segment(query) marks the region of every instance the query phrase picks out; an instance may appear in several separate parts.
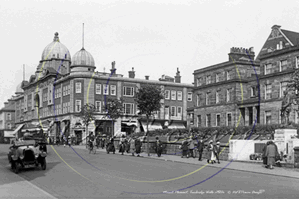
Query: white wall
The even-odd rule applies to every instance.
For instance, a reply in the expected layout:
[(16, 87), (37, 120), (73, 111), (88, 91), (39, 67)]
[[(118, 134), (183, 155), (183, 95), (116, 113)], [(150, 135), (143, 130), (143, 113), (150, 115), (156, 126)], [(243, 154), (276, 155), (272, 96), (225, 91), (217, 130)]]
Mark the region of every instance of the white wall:
[(229, 147), (229, 160), (233, 159), (238, 160), (243, 160), (248, 161), (250, 160), (249, 156), (255, 152), (254, 147), (255, 143), (265, 143), (268, 141), (266, 140), (262, 141), (258, 140), (230, 140)]

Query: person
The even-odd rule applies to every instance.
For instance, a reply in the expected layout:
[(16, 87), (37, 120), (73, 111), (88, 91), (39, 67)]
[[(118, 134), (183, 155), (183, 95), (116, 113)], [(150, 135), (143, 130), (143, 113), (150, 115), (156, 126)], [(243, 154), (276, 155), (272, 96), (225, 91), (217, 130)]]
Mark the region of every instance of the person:
[(195, 158), (194, 153), (193, 154), (194, 148), (195, 148), (193, 139), (191, 138), (193, 138), (192, 135), (188, 141), (189, 153), (190, 157), (191, 157)]
[(137, 138), (135, 141), (135, 148), (138, 158), (140, 155), (139, 154), (141, 153), (142, 141), (141, 143), (140, 139)]
[(214, 149), (215, 155), (218, 162), (218, 164), (220, 164), (219, 157), (221, 151), (220, 142), (217, 142), (217, 143)]
[(68, 136), (68, 141), (67, 139), (69, 147), (71, 147), (71, 136)]
[(208, 146), (209, 156), (207, 162), (208, 163), (212, 163), (212, 165), (215, 161), (215, 154), (214, 149), (213, 142), (211, 139)]
[(129, 153), (130, 149), (130, 145), (128, 137), (127, 139), (126, 137), (124, 141), (125, 149), (126, 153)]
[(159, 139), (159, 137), (156, 137), (156, 147), (155, 145), (157, 156), (160, 157), (161, 157), (162, 149), (162, 143)]
[(135, 139), (136, 138), (132, 137), (129, 142), (130, 144), (130, 154), (131, 152), (133, 157), (134, 156), (135, 148)]
[(262, 154), (263, 164), (267, 169), (268, 165), (267, 167), (267, 162), (266, 149), (268, 144), (269, 146), (269, 140), (264, 146), (262, 150)]
[(124, 155), (125, 149), (124, 140), (125, 142), (125, 137), (123, 134), (121, 138), (120, 137), (119, 148), (119, 154), (120, 152), (123, 156)]
[(198, 161), (202, 161), (202, 156), (204, 145), (202, 137), (198, 143), (197, 142), (197, 147), (199, 155), (199, 157)]
[(188, 152), (189, 148), (188, 147), (188, 141), (186, 140), (187, 136), (185, 136), (184, 140), (182, 142), (182, 147), (181, 145), (182, 153), (181, 159), (182, 158), (185, 156), (188, 158), (189, 157)]
[(91, 136), (90, 135), (88, 141), (89, 151), (92, 151), (93, 149), (93, 137)]
[(273, 169), (273, 165), (275, 165), (275, 164), (276, 148), (274, 144), (273, 145), (271, 140), (269, 143), (269, 144), (266, 149), (267, 163), (269, 168), (272, 169)]
[(99, 134), (96, 139), (96, 144), (97, 150), (100, 146), (100, 139)]

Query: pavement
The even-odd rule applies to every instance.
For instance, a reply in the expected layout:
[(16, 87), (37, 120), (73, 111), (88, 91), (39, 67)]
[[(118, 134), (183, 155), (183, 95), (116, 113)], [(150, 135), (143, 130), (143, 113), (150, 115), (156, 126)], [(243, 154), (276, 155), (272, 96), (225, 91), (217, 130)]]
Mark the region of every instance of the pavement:
[[(236, 170), (246, 172), (262, 174), (276, 176), (286, 177), (299, 179), (299, 170), (300, 169), (296, 168), (274, 167), (274, 169), (267, 169), (261, 164), (245, 162), (235, 161), (220, 161), (220, 164), (207, 164), (206, 158), (201, 161), (198, 161), (198, 158), (181, 158), (181, 156), (163, 154), (159, 157), (155, 154), (150, 154), (150, 156), (149, 157), (147, 153), (143, 152), (139, 155), (146, 158), (160, 159), (158, 160), (167, 161), (185, 163), (190, 164), (194, 164), (203, 166), (214, 167), (222, 169)], [(71, 146), (75, 149), (83, 149), (87, 150), (85, 145), (78, 145), (74, 146)], [(98, 151), (96, 152), (102, 152), (106, 153), (106, 148), (102, 149), (100, 148), (96, 150)], [(126, 153), (125, 151), (124, 155), (131, 156), (133, 155), (130, 153)], [(117, 149), (115, 155), (121, 155), (118, 151)]]

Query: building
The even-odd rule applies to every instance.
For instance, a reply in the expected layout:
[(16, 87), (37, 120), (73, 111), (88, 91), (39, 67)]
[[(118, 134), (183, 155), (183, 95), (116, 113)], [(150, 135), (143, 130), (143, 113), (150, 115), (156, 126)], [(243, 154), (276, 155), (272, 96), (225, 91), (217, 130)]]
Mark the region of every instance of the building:
[[(254, 69), (259, 72), (259, 63), (253, 61), (255, 54), (252, 48), (248, 49), (240, 48), (231, 48), (230, 51), (228, 61), (200, 69), (194, 71), (194, 88), (195, 104), (194, 108), (188, 110), (189, 114), (191, 117), (191, 126), (200, 127), (227, 126), (236, 126), (239, 120), (239, 116), (244, 108), (236, 105), (242, 100), (245, 93), (244, 85), (248, 83), (249, 79), (253, 79), (256, 75)], [(245, 125), (246, 120), (244, 119), (238, 123)]]
[(13, 100), (7, 100), (9, 101), (4, 103), (4, 107), (1, 109), (0, 110), (0, 143), (9, 143), (9, 140), (14, 137), (15, 137), (13, 134), (13, 129), (15, 126), (15, 105)]
[[(252, 48), (248, 49), (238, 48), (231, 48), (228, 61), (222, 63), (196, 70), (194, 73), (194, 94), (196, 98), (194, 107), (187, 110), (190, 117), (189, 125), (198, 127), (221, 126), (250, 126), (254, 124), (281, 124), (280, 110), (283, 98), (283, 94), (286, 89), (287, 82), (291, 77), (294, 72), (299, 66), (299, 34), (291, 31), (280, 29), (280, 26), (274, 25), (270, 34), (254, 62), (255, 55)], [(298, 112), (294, 110), (290, 115), (290, 121), (299, 123)]]
[[(85, 127), (79, 113), (85, 104), (90, 103), (96, 106), (95, 120), (88, 127), (89, 132), (111, 135), (115, 135), (125, 131), (128, 135), (133, 132), (145, 131), (146, 122), (143, 116), (138, 114), (137, 106), (134, 99), (136, 90), (145, 84), (150, 84), (160, 86), (165, 94), (165, 98), (162, 102), (162, 108), (151, 119), (149, 130), (167, 128), (186, 128), (187, 114), (186, 109), (192, 106), (192, 94), (193, 84), (182, 84), (179, 69), (174, 78), (164, 75), (158, 80), (150, 80), (148, 75), (143, 79), (136, 79), (133, 67), (129, 74), (128, 78), (116, 73), (117, 69), (112, 61), (111, 73), (97, 72), (95, 62), (92, 55), (83, 47), (71, 58), (70, 52), (60, 41), (56, 32), (53, 41), (45, 47), (35, 73), (30, 77), (29, 81), (23, 81), (17, 89), (17, 95), (13, 97), (16, 107), (16, 120), (17, 128), (14, 130), (21, 136), (25, 131), (36, 132), (42, 131), (47, 132), (49, 137), (54, 141), (61, 138), (62, 135), (74, 137), (75, 142), (79, 143), (86, 138), (87, 134)], [(103, 109), (105, 102), (108, 98), (123, 99), (124, 114), (114, 122), (114, 127), (111, 120)]]

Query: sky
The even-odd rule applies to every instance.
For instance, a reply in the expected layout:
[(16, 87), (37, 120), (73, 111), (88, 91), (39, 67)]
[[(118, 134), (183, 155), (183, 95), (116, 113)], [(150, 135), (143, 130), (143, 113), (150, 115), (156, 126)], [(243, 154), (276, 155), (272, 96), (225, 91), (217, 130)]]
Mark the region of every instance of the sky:
[[(116, 61), (116, 72), (128, 78), (128, 72), (134, 67), (136, 78), (144, 79), (147, 74), (151, 80), (157, 80), (163, 75), (175, 76), (178, 67), (180, 72), (182, 82), (191, 84), (193, 80), (193, 72), (198, 69), (223, 62), (228, 61), (228, 54), (231, 47), (241, 47), (245, 48), (254, 47), (255, 55), (257, 55), (270, 33), (273, 25), (280, 25), (282, 29), (299, 32), (299, 0), (293, 0), (286, 1), (280, 0), (253, 0), (249, 1), (243, 0), (163, 0), (80, 0), (76, 1), (64, 0), (13, 0), (2, 0), (0, 8), (1, 67), (0, 76), (0, 108), (4, 107), (4, 102), (15, 94), (17, 85), (23, 80), (23, 65), (25, 65), (25, 80), (29, 80), (30, 75), (34, 74), (41, 58), (44, 48), (53, 41), (54, 33), (59, 32), (60, 42), (66, 46), (72, 56), (82, 48), (82, 39), (84, 35), (84, 48), (91, 53), (95, 60), (96, 70), (109, 72), (111, 68), (111, 62)], [(84, 34), (82, 33), (82, 26), (84, 22)]]

